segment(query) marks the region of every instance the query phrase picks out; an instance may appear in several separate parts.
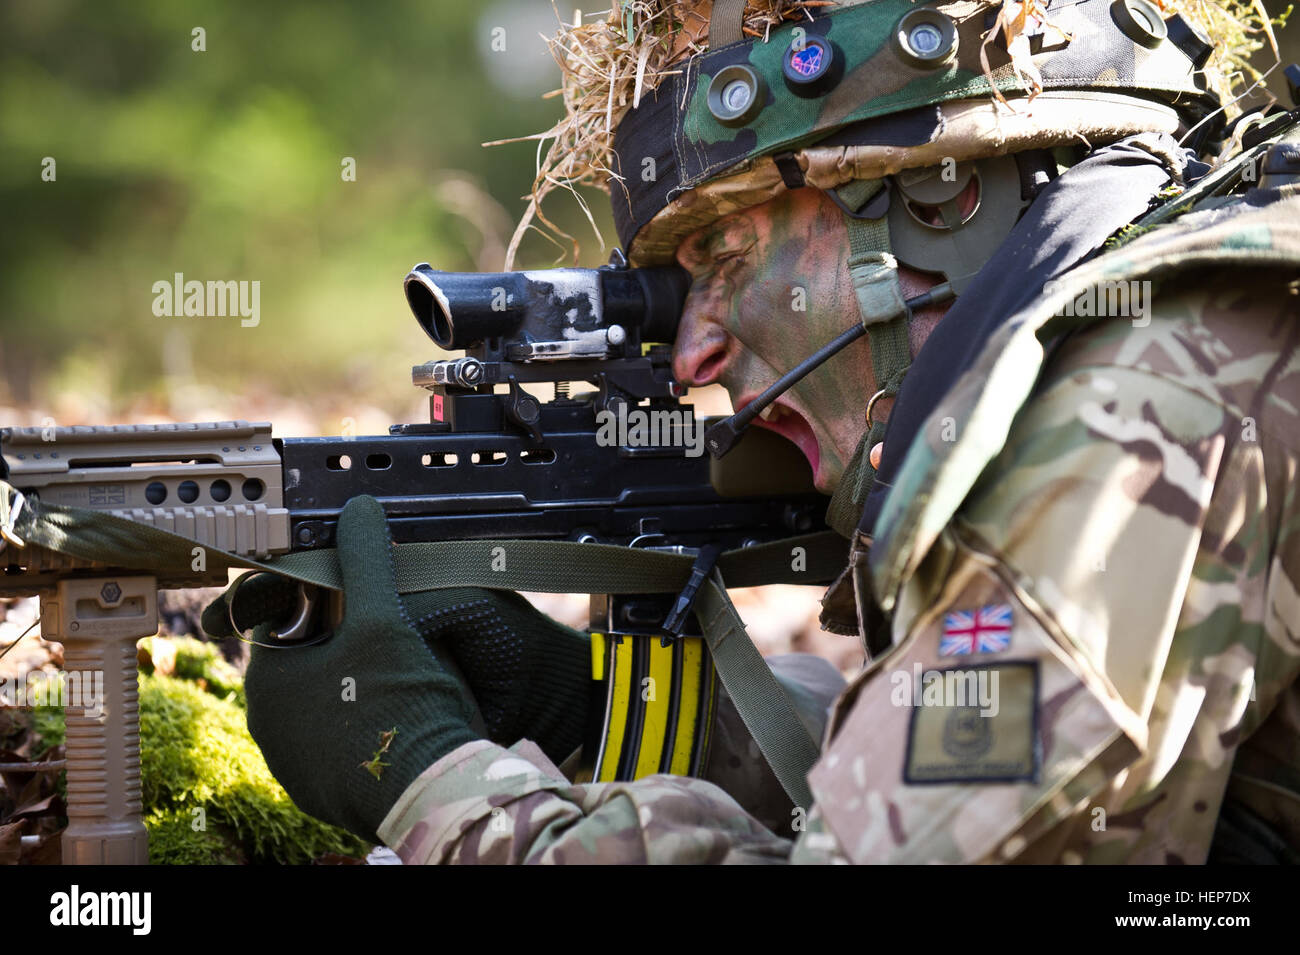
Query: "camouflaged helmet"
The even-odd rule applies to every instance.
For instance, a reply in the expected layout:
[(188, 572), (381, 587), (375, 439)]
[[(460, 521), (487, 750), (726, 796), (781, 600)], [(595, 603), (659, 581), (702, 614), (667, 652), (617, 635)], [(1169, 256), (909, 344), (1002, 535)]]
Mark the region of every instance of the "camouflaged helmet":
[[(607, 142), (608, 182), (618, 236), (632, 265), (670, 263), (682, 238), (725, 215), (768, 201), (786, 189), (809, 185), (829, 191), (855, 180), (878, 180), (901, 172), (1076, 143), (1094, 147), (1130, 134), (1151, 131), (1181, 134), (1221, 107), (1203, 69), (1214, 50), (1203, 31), (1176, 14), (1167, 20), (1149, 0), (1052, 0), (1045, 4), (975, 0), (922, 4), (907, 0), (844, 0), (834, 3), (727, 0), (681, 3), (642, 2), (617, 4), (609, 20), (637, 15), (664, 13), (675, 49), (688, 53), (658, 71), (653, 90), (637, 75), (635, 103), (623, 110)], [(610, 110), (618, 104), (611, 85)], [(1200, 127), (1212, 135), (1215, 122)]]

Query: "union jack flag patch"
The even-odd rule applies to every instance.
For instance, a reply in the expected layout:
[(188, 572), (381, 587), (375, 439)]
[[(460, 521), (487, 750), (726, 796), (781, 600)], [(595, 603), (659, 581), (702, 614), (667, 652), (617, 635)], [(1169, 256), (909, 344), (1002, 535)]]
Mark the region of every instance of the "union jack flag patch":
[(938, 652), (939, 657), (1005, 651), (1009, 647), (1012, 625), (1012, 607), (1008, 604), (987, 605), (972, 611), (961, 611), (945, 614)]

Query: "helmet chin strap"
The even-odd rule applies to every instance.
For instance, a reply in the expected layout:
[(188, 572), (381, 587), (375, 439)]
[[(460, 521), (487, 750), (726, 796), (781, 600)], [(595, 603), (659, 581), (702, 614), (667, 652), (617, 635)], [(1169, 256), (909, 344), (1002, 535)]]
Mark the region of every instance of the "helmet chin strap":
[(843, 212), (850, 242), (849, 268), (859, 305), (862, 325), (868, 335), (876, 389), (866, 405), (866, 429), (836, 488), (827, 513), (827, 523), (846, 537), (855, 527), (876, 474), (868, 450), (883, 440), (887, 422), (873, 419), (872, 408), (883, 397), (895, 397), (912, 362), (909, 332), (913, 309), (952, 298), (953, 284), (946, 282), (911, 300), (903, 301), (898, 275), (898, 261), (893, 253), (890, 235), (891, 203), (897, 205), (888, 183), (880, 180), (848, 183), (832, 195)]

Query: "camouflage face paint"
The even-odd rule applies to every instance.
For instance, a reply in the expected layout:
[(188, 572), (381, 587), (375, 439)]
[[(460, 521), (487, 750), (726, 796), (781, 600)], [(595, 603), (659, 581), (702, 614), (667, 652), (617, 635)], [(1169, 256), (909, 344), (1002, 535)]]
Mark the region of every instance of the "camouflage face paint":
[[(722, 219), (686, 238), (678, 249), (678, 260), (694, 278), (675, 345), (674, 366), (678, 377), (689, 386), (718, 382), (726, 387), (736, 408), (742, 407), (784, 373), (858, 320), (858, 306), (847, 266), (848, 242), (840, 211), (817, 189), (789, 191), (769, 202)], [(779, 398), (772, 419), (754, 422), (788, 437), (801, 447), (813, 468), (818, 489), (832, 492), (865, 429), (865, 403), (875, 386), (866, 339), (851, 345)]]

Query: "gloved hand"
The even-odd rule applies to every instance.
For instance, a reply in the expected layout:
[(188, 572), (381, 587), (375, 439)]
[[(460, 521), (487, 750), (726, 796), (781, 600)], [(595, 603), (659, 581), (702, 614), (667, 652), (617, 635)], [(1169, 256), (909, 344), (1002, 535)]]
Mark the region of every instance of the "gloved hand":
[[(508, 746), (523, 738), (534, 740), (554, 763), (560, 764), (582, 743), (587, 721), (591, 684), (590, 637), (548, 618), (516, 593), (476, 588), (454, 588), (409, 594), (402, 600), (413, 626), (437, 656), (449, 651), (478, 703), (490, 740)], [(271, 622), (288, 619), (297, 607), (297, 584), (286, 578), (262, 573), (242, 586), (236, 608), (241, 631), (257, 624), (258, 640), (263, 640)], [(230, 632), (226, 592), (203, 612), (203, 629), (219, 637)]]
[[(306, 647), (274, 649), (254, 646), (245, 682), (249, 729), (276, 777), (303, 811), (378, 843), (377, 828), (403, 791), (426, 767), (477, 736), (469, 727), (474, 711), (464, 688), (414, 630), (396, 591), (390, 537), (382, 508), (372, 496), (349, 500), (338, 524), (338, 551), (344, 586), (344, 619), (325, 642)], [(224, 596), (204, 611), (204, 626), (228, 633)]]
[(563, 762), (583, 741), (592, 687), (590, 637), (548, 618), (517, 593), (474, 588), (457, 588), (423, 593), (407, 600), (418, 629), (432, 648), (440, 644), (448, 648), (473, 691), (492, 741), (509, 746), (523, 737), (535, 741), (556, 766)]

